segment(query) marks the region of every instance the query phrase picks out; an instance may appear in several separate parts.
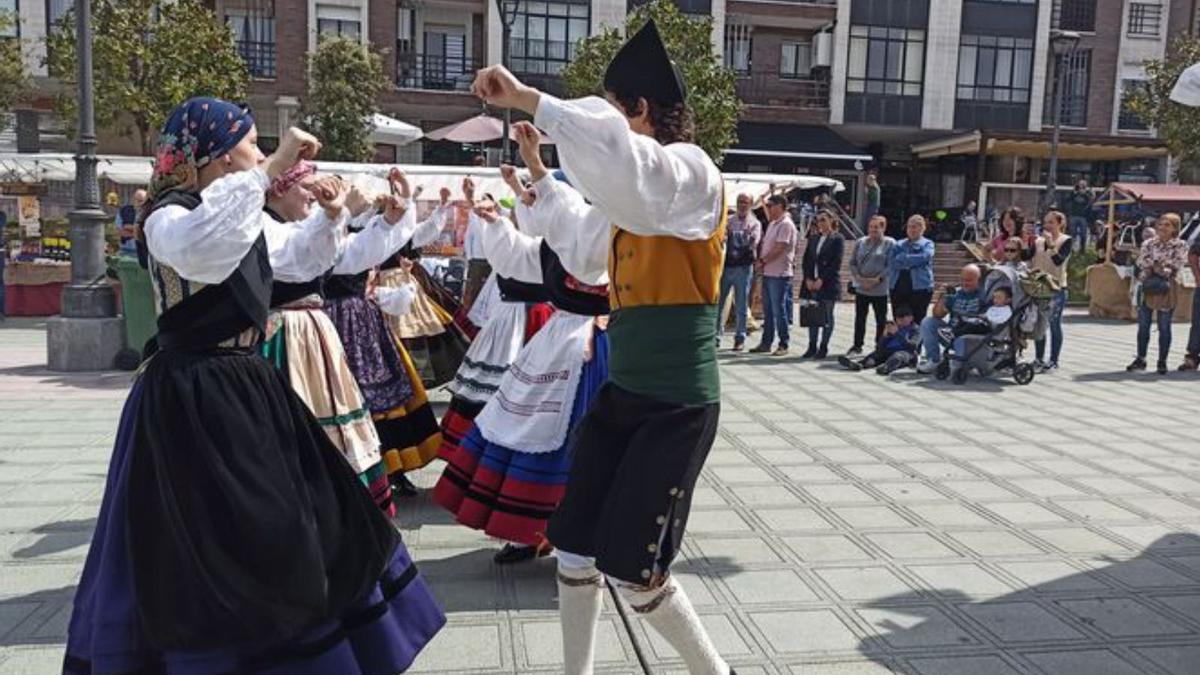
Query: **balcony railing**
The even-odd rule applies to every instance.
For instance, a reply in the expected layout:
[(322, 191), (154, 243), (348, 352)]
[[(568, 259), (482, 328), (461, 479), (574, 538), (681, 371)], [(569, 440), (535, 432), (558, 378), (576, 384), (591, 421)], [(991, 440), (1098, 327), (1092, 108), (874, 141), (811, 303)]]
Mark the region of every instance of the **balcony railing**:
[(1055, 0), (1052, 13), (1052, 26), (1057, 29), (1065, 31), (1095, 32), (1097, 0)]
[(276, 47), (274, 41), (256, 41), (238, 40), (236, 44), (236, 49), (246, 65), (250, 76), (256, 78), (274, 78), (276, 74)]
[(829, 83), (825, 80), (785, 78), (775, 74), (760, 74), (747, 77), (739, 77), (736, 86), (737, 95), (747, 104), (806, 108), (828, 108), (830, 101)]
[(399, 88), (450, 91), (468, 91), (481, 62), (477, 59), (468, 57), (451, 57), (408, 52), (398, 54), (397, 61), (396, 83)]

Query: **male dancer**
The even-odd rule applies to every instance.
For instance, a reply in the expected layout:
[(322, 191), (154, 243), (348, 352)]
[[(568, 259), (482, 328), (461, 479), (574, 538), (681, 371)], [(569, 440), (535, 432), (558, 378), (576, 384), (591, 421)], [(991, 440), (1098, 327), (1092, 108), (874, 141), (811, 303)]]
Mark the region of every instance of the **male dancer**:
[[(555, 140), (566, 177), (592, 205), (576, 200), (575, 217), (561, 220), (547, 237), (610, 238), (609, 247), (580, 246), (607, 258), (610, 280), (610, 377), (578, 428), (566, 494), (548, 529), (550, 542), (559, 550), (559, 593), (566, 673), (591, 674), (595, 631), (602, 600), (603, 573), (614, 580), (621, 596), (677, 650), (692, 673), (725, 675), (731, 672), (714, 647), (669, 567), (680, 547), (694, 486), (717, 431), (720, 393), (715, 344), (719, 280), (723, 263), (724, 205), (721, 175), (705, 152), (692, 143), (693, 125), (680, 72), (671, 61), (652, 21), (622, 46), (603, 78), (608, 100), (592, 97), (565, 102), (523, 84), (500, 65), (479, 71), (473, 90), (489, 104), (523, 110)], [(548, 177), (536, 186), (539, 197), (572, 188), (551, 185)]]

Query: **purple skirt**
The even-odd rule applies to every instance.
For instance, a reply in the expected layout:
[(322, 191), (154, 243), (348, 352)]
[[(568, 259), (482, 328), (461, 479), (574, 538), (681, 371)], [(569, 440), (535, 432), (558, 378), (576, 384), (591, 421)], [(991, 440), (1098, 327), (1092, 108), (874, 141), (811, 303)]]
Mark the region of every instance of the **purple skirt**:
[(133, 387), (122, 414), (95, 532), (75, 599), (69, 630), (63, 672), (72, 675), (128, 675), (153, 672), (163, 675), (198, 675), (256, 673), (271, 675), (389, 675), (405, 671), (446, 620), (402, 544), (398, 545), (374, 589), (346, 612), (276, 644), (238, 644), (212, 649), (162, 651), (150, 644), (143, 629), (134, 590), (126, 517), (134, 428), (143, 388), (140, 379)]
[(414, 387), (405, 368), (397, 343), (398, 339), (392, 335), (382, 311), (363, 296), (350, 296), (326, 300), (325, 309), (343, 342), (349, 366), (359, 385), (368, 408), (373, 413), (386, 413), (402, 406), (414, 395)]

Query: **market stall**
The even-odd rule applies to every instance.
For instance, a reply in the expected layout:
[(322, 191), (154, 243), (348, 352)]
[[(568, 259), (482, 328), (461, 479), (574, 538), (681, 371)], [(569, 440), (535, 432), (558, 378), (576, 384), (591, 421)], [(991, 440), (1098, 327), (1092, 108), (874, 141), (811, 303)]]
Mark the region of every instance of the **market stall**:
[(60, 304), (62, 289), (70, 281), (70, 263), (49, 261), (18, 261), (10, 260), (5, 263), (3, 278), (5, 287), (4, 313), (8, 316), (50, 316), (60, 313)]
[[(1136, 318), (1137, 285), (1135, 268), (1133, 264), (1147, 219), (1169, 212), (1185, 213), (1200, 210), (1200, 186), (1123, 183), (1112, 183), (1097, 199), (1094, 205), (1107, 210), (1102, 242), (1104, 260), (1087, 269), (1087, 285), (1089, 297), (1089, 314), (1094, 317), (1132, 320)], [(1198, 282), (1185, 267), (1176, 282), (1179, 300), (1174, 313), (1174, 322), (1191, 322), (1192, 296)]]

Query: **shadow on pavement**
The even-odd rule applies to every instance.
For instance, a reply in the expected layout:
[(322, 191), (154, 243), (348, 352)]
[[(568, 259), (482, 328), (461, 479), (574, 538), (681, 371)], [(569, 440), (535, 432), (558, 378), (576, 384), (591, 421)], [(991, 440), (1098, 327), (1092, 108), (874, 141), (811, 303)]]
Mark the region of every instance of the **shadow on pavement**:
[(1152, 370), (1155, 363), (1151, 362), (1149, 366), (1151, 370), (1143, 372), (1128, 372), (1123, 370), (1107, 372), (1090, 372), (1077, 375), (1072, 378), (1074, 382), (1141, 382), (1152, 384), (1171, 379), (1189, 379), (1194, 376), (1190, 373), (1179, 373), (1174, 371), (1175, 363), (1171, 364), (1172, 370), (1166, 375), (1159, 375)]
[(24, 595), (0, 599), (0, 648), (24, 645), (62, 644), (66, 641), (67, 624), (76, 589), (75, 584), (58, 588), (44, 590)]
[(30, 559), (61, 552), (85, 545), (90, 541), (96, 522), (96, 518), (54, 522), (42, 525), (33, 529), (32, 533), (42, 535), (41, 539), (30, 545), (12, 552), (15, 559)]
[(9, 376), (34, 379), (46, 384), (69, 388), (97, 389), (102, 390), (123, 390), (132, 387), (133, 373), (125, 371), (103, 371), (83, 373), (61, 373), (48, 370), (44, 365), (26, 365), (0, 368), (0, 377)]
[(1101, 559), (1094, 570), (1053, 579), (981, 602), (956, 589), (906, 593), (872, 602), (859, 612), (875, 634), (859, 642), (859, 651), (878, 664), (894, 668), (897, 657), (904, 657), (922, 673), (1013, 675), (1027, 671), (1029, 665), (1015, 661), (1017, 651), (1043, 672), (1061, 675), (1160, 673), (1194, 675), (1200, 671), (1200, 552), (1200, 535), (1178, 532), (1160, 538), (1136, 557), (1122, 560)]

